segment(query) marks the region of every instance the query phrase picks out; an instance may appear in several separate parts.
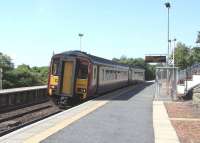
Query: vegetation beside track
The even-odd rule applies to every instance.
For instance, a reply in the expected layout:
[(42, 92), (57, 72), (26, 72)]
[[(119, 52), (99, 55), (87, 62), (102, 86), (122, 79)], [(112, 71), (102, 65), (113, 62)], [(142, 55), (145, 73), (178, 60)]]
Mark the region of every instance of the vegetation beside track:
[(11, 88), (24, 87), (31, 86), (46, 85), (47, 83), (48, 77), (47, 79), (48, 73), (48, 68), (47, 66), (39, 67), (31, 67), (28, 65), (23, 64), (18, 66), (15, 69), (14, 65), (11, 60), (11, 57), (8, 56), (2, 53), (0, 53), (0, 68), (4, 69), (3, 70), (3, 89)]

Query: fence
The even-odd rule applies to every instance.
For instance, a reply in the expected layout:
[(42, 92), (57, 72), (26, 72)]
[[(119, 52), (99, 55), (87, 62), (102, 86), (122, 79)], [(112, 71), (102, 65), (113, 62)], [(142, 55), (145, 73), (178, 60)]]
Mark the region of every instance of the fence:
[(192, 75), (200, 75), (200, 63), (196, 64), (195, 64), (190, 67), (185, 68), (187, 69), (181, 70), (179, 72), (179, 80), (183, 81), (186, 80), (193, 78), (192, 77)]
[(17, 107), (21, 107), (26, 106), (32, 104), (40, 103), (48, 100), (47, 96), (47, 86), (36, 86), (34, 87), (28, 87), (20, 88), (8, 89), (0, 90), (0, 111), (5, 111), (9, 110), (14, 109)]
[(178, 78), (178, 69), (176, 66), (175, 68), (171, 67), (157, 67), (156, 70), (156, 93), (155, 97), (158, 101), (159, 99), (164, 100), (175, 100), (177, 99), (176, 94), (177, 88), (176, 90), (176, 85)]

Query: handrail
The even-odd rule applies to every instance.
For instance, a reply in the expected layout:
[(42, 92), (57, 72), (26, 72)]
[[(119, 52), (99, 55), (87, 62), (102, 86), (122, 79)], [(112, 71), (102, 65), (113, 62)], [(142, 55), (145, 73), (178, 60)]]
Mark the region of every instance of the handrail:
[(9, 89), (4, 89), (0, 90), (0, 94), (11, 93), (16, 92), (14, 93), (19, 92), (20, 92), (32, 90), (35, 90), (47, 88), (47, 86), (45, 85), (41, 86), (37, 86), (27, 87), (13, 88)]

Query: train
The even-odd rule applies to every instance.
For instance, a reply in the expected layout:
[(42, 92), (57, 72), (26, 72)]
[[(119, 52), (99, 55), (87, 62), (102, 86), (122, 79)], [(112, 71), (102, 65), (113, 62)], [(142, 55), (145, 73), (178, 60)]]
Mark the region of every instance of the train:
[(131, 84), (135, 84), (140, 82), (144, 82), (145, 78), (145, 70), (141, 68), (131, 67), (127, 65), (123, 64), (110, 60), (99, 57), (80, 51), (69, 51), (53, 55), (51, 59), (49, 72), (48, 85), (48, 95), (55, 98), (58, 104), (62, 105), (66, 105), (74, 101), (81, 101), (104, 94), (105, 93), (117, 89), (127, 86)]

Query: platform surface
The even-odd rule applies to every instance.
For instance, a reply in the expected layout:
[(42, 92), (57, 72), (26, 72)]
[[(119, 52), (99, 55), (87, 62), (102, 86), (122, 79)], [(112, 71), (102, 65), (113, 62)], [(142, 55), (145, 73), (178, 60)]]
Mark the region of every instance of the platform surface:
[(152, 116), (152, 102), (155, 90), (154, 89), (154, 84), (149, 86), (140, 86), (136, 88), (136, 89), (112, 99), (110, 99), (109, 103), (99, 108), (94, 112), (91, 113), (61, 130), (42, 141), (42, 143), (68, 142), (79, 143), (107, 143), (111, 142), (120, 143), (126, 142), (145, 143), (154, 143), (154, 136)]
[(40, 142), (45, 143), (65, 143), (69, 142), (78, 143), (107, 143), (111, 142), (118, 143), (132, 142), (139, 143), (154, 143), (154, 134), (152, 114), (153, 110), (153, 99), (155, 92), (155, 85), (151, 83), (144, 83), (138, 85), (132, 86), (117, 90), (81, 104), (80, 105), (67, 110), (35, 123), (30, 125), (8, 134), (0, 138), (0, 143), (36, 143)]

